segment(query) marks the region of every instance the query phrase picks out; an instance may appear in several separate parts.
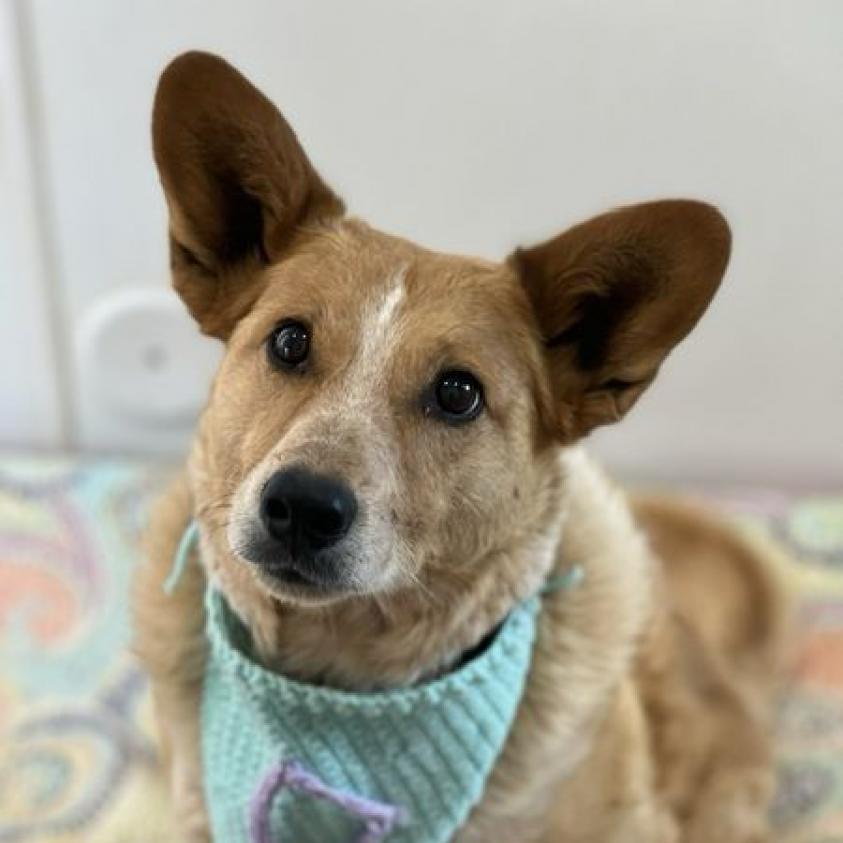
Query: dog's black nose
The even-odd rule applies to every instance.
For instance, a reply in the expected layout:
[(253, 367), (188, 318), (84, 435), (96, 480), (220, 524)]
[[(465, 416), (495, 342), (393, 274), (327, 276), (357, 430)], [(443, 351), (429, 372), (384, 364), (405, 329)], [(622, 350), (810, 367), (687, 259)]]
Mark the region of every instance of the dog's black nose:
[(300, 550), (313, 551), (333, 545), (349, 531), (357, 512), (357, 501), (352, 491), (342, 481), (314, 473), (302, 468), (294, 467), (276, 473), (270, 478), (263, 491), (261, 501), (261, 518), (270, 536), (277, 541), (285, 543), (295, 552)]

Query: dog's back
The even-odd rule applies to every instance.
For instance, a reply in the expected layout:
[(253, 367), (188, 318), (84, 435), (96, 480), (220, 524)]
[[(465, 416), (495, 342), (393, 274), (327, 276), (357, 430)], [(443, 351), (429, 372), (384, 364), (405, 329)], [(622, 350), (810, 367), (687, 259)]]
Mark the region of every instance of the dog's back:
[(786, 669), (791, 637), (791, 611), (777, 566), (778, 548), (696, 505), (660, 497), (633, 497), (632, 508), (661, 564), (663, 596), (661, 608), (642, 647), (636, 676), (649, 718), (659, 784), (677, 816), (687, 817), (686, 840), (700, 843), (704, 841), (765, 839), (767, 825), (765, 811), (774, 787), (772, 730), (775, 698)]

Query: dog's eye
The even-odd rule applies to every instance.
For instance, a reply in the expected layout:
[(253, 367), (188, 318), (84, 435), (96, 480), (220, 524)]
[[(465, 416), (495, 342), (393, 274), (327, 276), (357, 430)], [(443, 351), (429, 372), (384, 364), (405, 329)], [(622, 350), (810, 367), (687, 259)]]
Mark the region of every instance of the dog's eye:
[(294, 368), (300, 365), (307, 359), (310, 349), (310, 333), (307, 327), (299, 321), (288, 320), (276, 327), (268, 338), (267, 351), (271, 362), (278, 366), (286, 368)]
[(480, 413), (484, 404), (482, 384), (469, 372), (457, 370), (450, 370), (440, 374), (435, 382), (433, 390), (433, 397), (436, 411), (445, 420), (452, 423), (460, 423), (474, 420)]

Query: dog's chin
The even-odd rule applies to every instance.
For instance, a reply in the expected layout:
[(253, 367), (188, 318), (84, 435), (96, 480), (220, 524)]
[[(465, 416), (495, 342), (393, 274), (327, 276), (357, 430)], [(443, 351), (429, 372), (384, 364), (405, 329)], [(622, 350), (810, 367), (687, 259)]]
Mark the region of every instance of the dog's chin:
[(366, 564), (340, 550), (330, 549), (314, 557), (296, 558), (283, 554), (260, 538), (253, 535), (229, 549), (241, 565), (248, 568), (259, 589), (272, 600), (300, 606), (319, 607), (354, 599), (364, 599), (395, 590), (399, 567), (392, 564), (391, 554), (387, 554), (380, 564), (374, 566), (371, 559)]
[(282, 572), (270, 572), (257, 568), (253, 568), (254, 577), (262, 591), (273, 600), (283, 603), (314, 608), (334, 604), (360, 594), (360, 590), (342, 582), (324, 582), (307, 578), (292, 568)]

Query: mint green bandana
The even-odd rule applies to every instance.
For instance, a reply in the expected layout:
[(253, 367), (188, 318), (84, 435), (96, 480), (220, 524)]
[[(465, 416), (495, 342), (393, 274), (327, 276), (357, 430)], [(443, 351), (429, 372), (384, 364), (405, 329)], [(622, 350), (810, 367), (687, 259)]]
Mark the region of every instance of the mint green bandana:
[[(211, 585), (206, 595), (207, 629), (210, 645), (201, 708), (202, 746), (206, 800), (215, 842), (229, 843), (445, 843), (453, 837), (482, 796), (488, 776), (505, 743), (521, 699), (531, 659), (541, 598), (534, 597), (512, 610), (485, 649), (448, 675), (416, 686), (383, 692), (356, 693), (309, 685), (266, 670), (249, 658), (250, 634)], [(548, 584), (552, 590), (574, 585), (582, 572), (577, 568)], [(186, 536), (182, 552), (186, 555), (193, 540)], [(177, 559), (174, 574), (184, 564)]]

